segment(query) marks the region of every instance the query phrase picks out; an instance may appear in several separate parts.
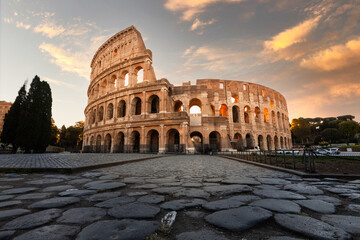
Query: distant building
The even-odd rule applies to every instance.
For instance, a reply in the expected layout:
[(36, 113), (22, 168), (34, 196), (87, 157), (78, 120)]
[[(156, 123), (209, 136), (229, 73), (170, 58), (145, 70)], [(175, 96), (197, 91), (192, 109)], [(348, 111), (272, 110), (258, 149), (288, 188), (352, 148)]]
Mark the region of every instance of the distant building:
[(0, 102), (0, 132), (2, 131), (4, 123), (5, 116), (7, 112), (8, 112), (12, 105), (12, 103), (11, 102), (1, 101)]

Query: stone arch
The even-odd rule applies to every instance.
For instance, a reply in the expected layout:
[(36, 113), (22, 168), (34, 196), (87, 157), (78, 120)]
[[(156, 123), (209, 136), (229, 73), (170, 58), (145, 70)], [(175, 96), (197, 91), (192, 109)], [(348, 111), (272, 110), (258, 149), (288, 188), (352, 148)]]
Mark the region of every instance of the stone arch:
[(113, 104), (111, 103), (109, 103), (107, 107), (107, 120), (114, 118), (113, 117)]
[(256, 121), (259, 121), (260, 113), (260, 108), (259, 107), (255, 107), (254, 112), (254, 116)]
[(93, 109), (92, 113), (91, 114), (91, 124), (94, 124), (96, 121), (96, 109)]
[(134, 130), (131, 134), (130, 136), (130, 140), (131, 152), (135, 153), (139, 153), (140, 151), (140, 133), (138, 131)]
[(157, 130), (151, 129), (153, 130), (148, 131), (147, 136), (147, 140), (148, 148), (149, 152), (158, 152), (159, 150), (159, 134)]
[(284, 147), (283, 138), (281, 135), (280, 140), (280, 146), (282, 150)]
[(278, 122), (277, 120), (279, 129), (283, 128), (280, 126), (282, 126), (281, 121), (280, 112), (277, 112), (277, 116)]
[(99, 96), (100, 85), (98, 83), (94, 88), (94, 98), (98, 98)]
[(101, 135), (97, 135), (96, 142), (96, 152), (99, 153), (101, 152), (101, 147), (102, 149), (101, 142)]
[(235, 123), (239, 123), (239, 113), (240, 111), (238, 106), (233, 106), (232, 109), (233, 122)]
[(276, 126), (276, 120), (275, 113), (273, 110), (271, 113), (271, 117), (273, 126)]
[(270, 121), (269, 110), (266, 108), (264, 108), (264, 122), (269, 123)]
[(140, 66), (136, 68), (135, 69), (136, 83), (140, 83), (144, 81), (144, 71), (142, 67)]
[(117, 117), (120, 118), (125, 117), (126, 115), (126, 104), (125, 100), (120, 100), (119, 105), (118, 103)]
[(262, 135), (258, 135), (258, 145), (261, 150), (264, 150), (264, 139)]
[(200, 132), (196, 131), (195, 131), (190, 134), (190, 137), (195, 149), (195, 151), (199, 152), (203, 152), (203, 136)]
[(231, 103), (236, 104), (234, 103), (239, 103), (239, 96), (236, 94), (232, 94), (231, 101)]
[(108, 82), (108, 91), (111, 92), (115, 90), (116, 90), (117, 85), (116, 80), (117, 78), (115, 74), (113, 74), (112, 76), (111, 74), (110, 80)]
[(95, 143), (94, 140), (94, 136), (91, 136), (90, 139), (90, 143), (89, 144), (90, 148), (90, 152), (93, 152), (94, 150)]
[(151, 95), (148, 99), (148, 109), (149, 113), (159, 113), (160, 100), (158, 96), (156, 95)]
[(249, 133), (247, 134), (246, 135), (246, 148), (254, 148), (254, 143), (252, 135)]
[(242, 135), (240, 133), (236, 133), (234, 136), (235, 148), (239, 151), (243, 151), (244, 149)]
[(100, 88), (101, 96), (105, 95), (107, 92), (107, 81), (108, 80), (104, 79), (101, 81)]
[(111, 136), (108, 132), (108, 134), (106, 134), (105, 139), (104, 150), (106, 153), (110, 153), (111, 152), (112, 140)]
[(202, 113), (202, 105), (201, 101), (197, 98), (194, 98), (190, 100), (189, 104), (189, 108), (190, 114), (193, 114)]
[(250, 113), (249, 115), (250, 111), (250, 107), (249, 106), (245, 106), (244, 109), (244, 122), (246, 123), (250, 123)]
[(272, 150), (272, 139), (270, 135), (267, 135), (267, 139), (266, 137), (267, 143), (267, 150)]
[(142, 102), (140, 98), (139, 97), (135, 97), (132, 101), (131, 107), (132, 111), (132, 115), (141, 115), (141, 108)]
[(128, 70), (124, 70), (121, 74), (120, 77), (121, 75), (121, 84), (119, 85), (124, 86), (125, 86), (125, 87), (129, 85), (129, 72)]
[(120, 131), (116, 136), (116, 137), (115, 141), (116, 145), (115, 151), (121, 153), (125, 152), (125, 137), (124, 133)]
[(211, 104), (211, 106), (210, 104), (212, 116), (215, 116), (215, 109), (214, 105)]
[(284, 137), (284, 145), (285, 149), (288, 149), (287, 143), (287, 139), (288, 138)]
[(104, 116), (104, 107), (102, 106), (100, 106), (98, 110), (98, 122), (102, 121)]
[(167, 133), (166, 135), (167, 141), (166, 151), (169, 152), (181, 152), (179, 146), (180, 148), (180, 135), (178, 131), (179, 130), (174, 129), (170, 129)]
[(274, 139), (275, 150), (278, 150), (279, 148), (279, 141), (278, 136), (275, 136)]
[(210, 149), (213, 151), (221, 151), (221, 137), (220, 133), (216, 131), (212, 131), (209, 135), (209, 139)]
[(183, 107), (183, 103), (179, 100), (177, 100), (174, 104), (174, 112), (180, 112), (184, 110)]
[(227, 118), (228, 116), (228, 108), (226, 104), (221, 104), (219, 111), (219, 116), (223, 116)]

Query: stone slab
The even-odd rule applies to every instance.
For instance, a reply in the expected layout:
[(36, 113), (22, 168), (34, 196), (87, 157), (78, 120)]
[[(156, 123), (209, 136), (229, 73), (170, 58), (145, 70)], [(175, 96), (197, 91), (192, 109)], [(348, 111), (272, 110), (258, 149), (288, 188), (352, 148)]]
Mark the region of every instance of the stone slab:
[(11, 209), (9, 210), (4, 210), (0, 211), (0, 221), (16, 216), (23, 215), (31, 212), (30, 210), (24, 209)]
[(74, 197), (81, 196), (91, 195), (97, 193), (97, 191), (93, 190), (86, 190), (72, 189), (68, 189), (68, 190), (58, 193), (59, 196), (66, 197), (70, 197), (70, 196)]
[(326, 214), (335, 213), (336, 210), (334, 205), (330, 203), (320, 200), (297, 200), (299, 201), (294, 201), (303, 207), (307, 208), (313, 211)]
[[(126, 184), (121, 182), (108, 182), (94, 181), (96, 182), (91, 182), (84, 185), (85, 188), (92, 190), (112, 190), (122, 188), (126, 186)], [(105, 180), (103, 181), (107, 181), (109, 180)]]
[(175, 211), (187, 208), (201, 206), (206, 203), (206, 201), (201, 199), (181, 199), (179, 200), (174, 200), (166, 202), (160, 205), (161, 208), (169, 210), (173, 210)]
[(300, 213), (301, 209), (301, 207), (297, 204), (292, 201), (279, 199), (262, 199), (253, 202), (249, 205), (254, 206), (255, 206), (282, 213)]
[(147, 196), (143, 196), (137, 199), (138, 202), (150, 204), (158, 204), (164, 201), (165, 199), (165, 197), (164, 196), (156, 195), (145, 195)]
[(283, 179), (277, 178), (257, 178), (258, 180), (259, 181), (264, 184), (275, 185), (280, 185), (291, 184), (291, 182)]
[(14, 200), (10, 201), (6, 201), (0, 202), (0, 208), (14, 206), (19, 205), (23, 202), (17, 200)]
[(181, 189), (175, 192), (174, 197), (179, 198), (184, 198), (182, 197), (189, 198), (204, 198), (206, 199), (210, 197), (210, 194), (207, 192), (201, 189)]
[(222, 199), (224, 200), (220, 200), (209, 202), (208, 202), (202, 205), (202, 207), (208, 210), (215, 211), (223, 210), (233, 208), (237, 208), (243, 205), (244, 205), (244, 203), (235, 199)]
[(38, 189), (39, 188), (29, 187), (25, 187), (23, 188), (17, 188), (7, 189), (1, 192), (3, 194), (23, 194), (25, 193), (34, 191)]
[(42, 179), (36, 180), (25, 182), (26, 184), (37, 185), (44, 185), (58, 183), (63, 181), (63, 179), (57, 179), (46, 178)]
[(53, 194), (51, 193), (31, 193), (27, 194), (21, 195), (15, 198), (15, 199), (20, 200), (31, 200), (42, 199), (50, 197)]
[(216, 233), (210, 230), (207, 230), (205, 229), (203, 230), (191, 232), (184, 232), (176, 236), (176, 240), (225, 240), (229, 239)]
[(109, 215), (119, 219), (124, 218), (138, 219), (141, 218), (153, 218), (160, 212), (160, 208), (148, 204), (140, 203), (130, 203), (121, 206), (117, 206), (113, 208), (111, 208), (108, 212)]
[(297, 184), (293, 184), (285, 185), (284, 188), (286, 190), (290, 190), (298, 192), (296, 193), (306, 194), (317, 195), (324, 194), (324, 192), (316, 187), (315, 186), (311, 186), (299, 183)]
[(106, 210), (102, 209), (103, 208), (89, 207), (85, 207), (83, 208), (73, 208), (68, 210), (63, 213), (61, 217), (57, 219), (57, 222), (61, 223), (65, 223), (82, 224), (93, 222), (102, 218), (106, 215)]
[(212, 195), (228, 195), (237, 193), (248, 192), (252, 191), (252, 188), (246, 185), (239, 185), (236, 184), (232, 185), (226, 185), (212, 186), (208, 186), (203, 188), (204, 190)]
[(280, 190), (254, 190), (253, 193), (262, 197), (271, 198), (281, 199), (300, 200), (305, 199), (307, 198), (299, 194), (288, 191)]
[(80, 202), (80, 199), (76, 197), (56, 197), (54, 198), (46, 199), (38, 202), (32, 203), (34, 204), (29, 205), (29, 208), (43, 209), (52, 208), (57, 208), (66, 206), (72, 204)]
[(119, 197), (121, 194), (121, 192), (103, 192), (105, 193), (101, 193), (95, 194), (89, 197), (88, 200), (91, 202), (97, 202), (104, 201), (114, 198)]
[(123, 197), (119, 197), (110, 199), (99, 203), (95, 205), (96, 207), (107, 208), (112, 208), (119, 205), (122, 205), (133, 202), (136, 200), (134, 197), (130, 197), (124, 196)]
[(48, 225), (50, 226), (46, 226), (42, 227), (29, 231), (14, 238), (14, 240), (45, 240), (49, 239), (54, 240), (69, 240), (73, 239), (73, 236), (77, 234), (80, 230), (80, 227), (76, 226), (58, 225)]
[(44, 192), (53, 192), (64, 191), (70, 189), (74, 189), (76, 188), (72, 185), (58, 185), (60, 186), (55, 186), (47, 187), (42, 190)]
[(342, 229), (349, 233), (358, 234), (360, 233), (360, 217), (358, 216), (337, 215), (326, 215), (321, 217), (321, 220), (326, 222), (332, 225)]

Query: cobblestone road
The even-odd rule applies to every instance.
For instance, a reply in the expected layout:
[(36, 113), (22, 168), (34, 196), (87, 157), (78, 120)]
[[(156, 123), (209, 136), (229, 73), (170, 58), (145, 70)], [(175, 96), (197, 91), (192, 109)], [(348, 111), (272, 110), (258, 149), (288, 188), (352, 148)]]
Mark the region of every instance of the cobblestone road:
[[(360, 239), (360, 180), (322, 179), (307, 179), (214, 156), (187, 156), (171, 156), (70, 175), (54, 174), (0, 174), (0, 239), (138, 239), (145, 239), (151, 235), (151, 239), (194, 239), (198, 240), (233, 239)], [(165, 230), (160, 224), (161, 219), (172, 210), (177, 212), (173, 227)], [(89, 155), (93, 162), (116, 158), (144, 157), (144, 155), (105, 156), (101, 154)], [(80, 156), (56, 155), (66, 163), (72, 159), (83, 159), (84, 155)]]

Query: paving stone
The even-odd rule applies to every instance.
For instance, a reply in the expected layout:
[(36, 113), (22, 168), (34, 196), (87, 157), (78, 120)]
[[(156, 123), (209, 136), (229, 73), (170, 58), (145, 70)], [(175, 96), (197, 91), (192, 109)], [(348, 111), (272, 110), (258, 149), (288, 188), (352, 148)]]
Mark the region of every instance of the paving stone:
[(21, 215), (28, 213), (32, 212), (31, 211), (26, 209), (12, 209), (10, 210), (4, 210), (0, 211), (0, 221), (8, 218), (16, 216)]
[(63, 181), (63, 179), (49, 179), (46, 178), (42, 179), (36, 180), (25, 182), (26, 184), (37, 185), (42, 185), (51, 184), (58, 183)]
[(88, 200), (91, 202), (97, 202), (104, 201), (114, 198), (119, 197), (121, 194), (121, 192), (103, 192), (105, 193), (101, 193), (95, 194), (91, 196), (90, 196)]
[(337, 215), (326, 215), (321, 217), (321, 220), (326, 222), (334, 226), (342, 229), (349, 233), (358, 234), (360, 233), (360, 217), (358, 216)]
[(143, 178), (133, 177), (126, 177), (128, 178), (124, 178), (123, 181), (124, 183), (129, 184), (140, 184), (144, 183), (144, 179)]
[(14, 188), (5, 190), (0, 193), (5, 194), (23, 194), (25, 193), (34, 191), (38, 189), (38, 188), (29, 187), (25, 187), (23, 188)]
[(11, 237), (15, 232), (16, 231), (0, 231), (0, 240), (9, 240)]
[(11, 200), (13, 201), (6, 201), (0, 202), (0, 208), (13, 206), (18, 205), (22, 203), (21, 201)]
[(2, 185), (1, 184), (0, 189), (6, 189), (13, 188), (13, 186), (9, 185)]
[(351, 235), (346, 232), (340, 228), (334, 227), (326, 223), (310, 217), (292, 214), (275, 214), (275, 221), (280, 225), (285, 228), (299, 233), (309, 237), (313, 239), (328, 239), (330, 240), (335, 239), (351, 239)]
[(298, 238), (290, 237), (286, 236), (276, 236), (278, 237), (273, 237), (266, 239), (269, 240), (304, 240), (301, 238), (302, 239)]
[(326, 202), (321, 200), (297, 200), (299, 201), (294, 201), (304, 207), (316, 212), (321, 213), (329, 214), (330, 213), (335, 213), (336, 210), (334, 205), (331, 203)]
[(46, 199), (38, 202), (32, 203), (34, 204), (29, 205), (29, 208), (45, 209), (50, 208), (55, 208), (62, 207), (79, 202), (80, 202), (80, 199), (76, 197), (56, 197), (54, 198)]
[(182, 182), (172, 182), (168, 183), (161, 183), (158, 185), (162, 186), (173, 187), (180, 186), (184, 183)]
[(304, 181), (315, 182), (320, 182), (321, 180), (317, 178), (303, 178)]
[(25, 178), (0, 178), (0, 182), (9, 182), (20, 181), (24, 179)]
[(326, 181), (339, 182), (345, 182), (345, 180), (336, 178), (325, 178), (322, 180)]
[(130, 196), (141, 196), (148, 195), (148, 193), (146, 192), (141, 191), (137, 192), (128, 192), (127, 195)]
[(98, 207), (107, 208), (111, 208), (120, 205), (122, 205), (133, 202), (136, 200), (134, 197), (130, 197), (124, 196), (123, 197), (119, 197), (110, 199), (99, 203), (94, 206)]
[(355, 202), (360, 202), (360, 192), (359, 194), (357, 193), (350, 193), (348, 194), (342, 194), (339, 196), (345, 197)]
[(1, 230), (26, 229), (33, 228), (50, 222), (54, 219), (60, 216), (62, 212), (62, 210), (58, 209), (48, 209), (46, 210), (45, 210), (34, 213), (19, 217), (7, 223), (3, 226)]
[(176, 240), (226, 240), (229, 238), (226, 238), (210, 230), (207, 230), (205, 229), (203, 230), (191, 232), (184, 232), (176, 236)]
[(47, 239), (56, 240), (71, 240), (75, 234), (76, 234), (80, 231), (80, 227), (76, 226), (58, 225), (48, 225), (50, 226), (46, 226), (35, 229), (27, 232), (14, 238), (14, 240), (49, 240)]
[(239, 196), (234, 196), (228, 199), (232, 199), (240, 201), (245, 203), (256, 200), (258, 200), (262, 199), (257, 196), (253, 195), (237, 195)]
[(61, 174), (48, 174), (46, 175), (41, 176), (44, 178), (49, 178), (62, 179), (67, 180), (75, 177)]
[[(108, 182), (94, 181), (96, 182), (91, 182), (84, 185), (85, 188), (92, 190), (112, 190), (121, 188), (126, 186), (126, 184), (125, 183), (117, 182)], [(105, 180), (103, 181), (107, 181), (109, 180)]]
[(348, 189), (342, 188), (328, 187), (323, 189), (326, 190), (332, 193), (338, 194), (342, 194), (357, 193), (357, 191), (355, 190)]
[(239, 185), (235, 184), (233, 185), (228, 185), (212, 186), (208, 186), (203, 188), (204, 190), (212, 195), (226, 195), (233, 194), (237, 193), (248, 192), (252, 191), (252, 188), (246, 185)]
[(258, 178), (259, 181), (264, 184), (276, 185), (280, 185), (291, 184), (291, 182), (283, 179), (277, 178)]
[(227, 178), (229, 179), (225, 179), (221, 181), (222, 183), (229, 184), (235, 184), (252, 185), (260, 185), (260, 182), (255, 180), (256, 179), (246, 178)]
[(316, 187), (315, 186), (311, 186), (300, 183), (296, 184), (292, 184), (286, 185), (284, 187), (285, 190), (290, 190), (295, 191), (302, 194), (306, 194), (317, 195), (324, 194), (324, 192)]
[(260, 196), (268, 198), (285, 199), (293, 199), (297, 200), (307, 199), (303, 196), (289, 191), (277, 190), (254, 190), (253, 193)]
[(158, 187), (158, 185), (154, 184), (141, 184), (143, 185), (138, 185), (131, 188), (140, 189), (153, 189)]
[(147, 196), (143, 196), (137, 199), (138, 202), (146, 203), (151, 204), (157, 204), (162, 202), (166, 199), (165, 198), (164, 196), (156, 195), (145, 195)]
[(272, 185), (267, 185), (263, 184), (255, 187), (258, 189), (267, 190), (280, 190), (280, 188)]
[(342, 205), (341, 200), (337, 199), (337, 198), (325, 195), (317, 195), (313, 196), (309, 195), (311, 196), (306, 196), (310, 199), (317, 200), (322, 200), (326, 202), (334, 204), (335, 206), (339, 206)]
[(359, 188), (359, 186), (355, 185), (345, 184), (347, 185), (336, 185), (333, 187), (338, 188), (342, 188), (349, 189), (358, 190)]
[(129, 218), (133, 219), (144, 218), (153, 218), (160, 212), (160, 208), (158, 207), (147, 204), (141, 203), (131, 203), (120, 206), (117, 206), (113, 208), (111, 208), (108, 212), (109, 215), (118, 218)]
[(60, 186), (55, 186), (47, 187), (42, 190), (44, 192), (53, 192), (62, 191), (70, 189), (75, 189), (75, 187), (71, 185), (58, 185)]
[(192, 218), (203, 218), (206, 214), (204, 212), (198, 211), (185, 211), (184, 214)]
[(168, 194), (173, 194), (182, 189), (184, 188), (180, 187), (161, 187), (159, 188), (155, 188), (151, 190), (154, 192), (159, 194), (170, 195)]
[(14, 195), (0, 195), (0, 201), (2, 201), (10, 199), (14, 197)]
[(348, 204), (348, 208), (351, 212), (352, 211), (360, 213), (360, 205), (356, 204), (350, 204), (349, 206)]
[(224, 178), (207, 178), (203, 180), (204, 182), (215, 183), (221, 182), (223, 179)]
[(200, 187), (203, 185), (201, 183), (189, 182), (188, 183), (184, 183), (183, 182), (182, 187), (186, 187), (193, 188), (191, 187), (197, 188), (195, 187)]
[(96, 178), (101, 176), (103, 174), (96, 172), (89, 172), (81, 175), (83, 176), (81, 177), (88, 178)]
[(97, 191), (93, 190), (84, 190), (72, 189), (68, 189), (68, 190), (58, 193), (59, 196), (66, 197), (71, 196), (75, 197), (78, 196), (82, 196), (91, 195), (97, 193)]
[(160, 205), (161, 208), (169, 210), (173, 210), (175, 211), (187, 208), (200, 206), (206, 203), (206, 201), (201, 199), (181, 199), (179, 200), (174, 200), (166, 202)]
[(68, 182), (70, 184), (82, 184), (87, 183), (93, 180), (86, 178), (82, 178), (80, 179), (75, 179)]
[(249, 205), (254, 206), (261, 207), (269, 210), (278, 212), (283, 213), (300, 213), (301, 209), (301, 207), (297, 204), (292, 201), (279, 199), (262, 199), (253, 202)]
[(157, 221), (145, 221), (124, 219), (120, 221), (118, 220), (106, 220), (97, 222), (90, 225), (84, 228), (78, 235), (76, 239), (79, 240), (86, 240), (109, 239), (125, 240), (134, 239), (144, 239), (148, 236), (152, 234), (157, 230), (160, 225)]
[(154, 184), (161, 183), (167, 183), (174, 182), (177, 180), (173, 178), (160, 178), (158, 179), (146, 179), (146, 182), (149, 183), (156, 183)]
[(86, 207), (82, 208), (73, 208), (68, 210), (63, 213), (61, 217), (57, 219), (57, 222), (62, 223), (66, 223), (83, 224), (91, 222), (93, 222), (102, 218), (106, 215), (106, 210), (102, 209), (103, 208), (89, 207)]
[(218, 227), (224, 228), (233, 231), (237, 232), (239, 231), (243, 231), (252, 227), (259, 223), (264, 221), (273, 216), (270, 211), (257, 207), (244, 206), (244, 207), (237, 208), (226, 210), (218, 211), (207, 216), (205, 218), (206, 221)]
[(109, 175), (105, 175), (100, 177), (99, 179), (104, 180), (112, 180), (120, 178), (121, 177), (117, 174), (111, 174)]
[(21, 195), (15, 198), (15, 199), (20, 200), (27, 200), (42, 199), (50, 197), (53, 194), (51, 193), (31, 193), (27, 194)]
[(360, 184), (360, 179), (356, 180), (350, 181), (348, 183), (356, 184)]
[(175, 193), (174, 196), (174, 197), (181, 198), (181, 197), (192, 198), (204, 198), (206, 199), (210, 197), (210, 194), (207, 192), (201, 189), (181, 189)]
[(224, 200), (220, 200), (209, 202), (208, 202), (202, 205), (202, 207), (208, 210), (215, 211), (228, 209), (233, 208), (237, 208), (245, 204), (245, 203), (242, 202), (235, 199), (222, 199)]

